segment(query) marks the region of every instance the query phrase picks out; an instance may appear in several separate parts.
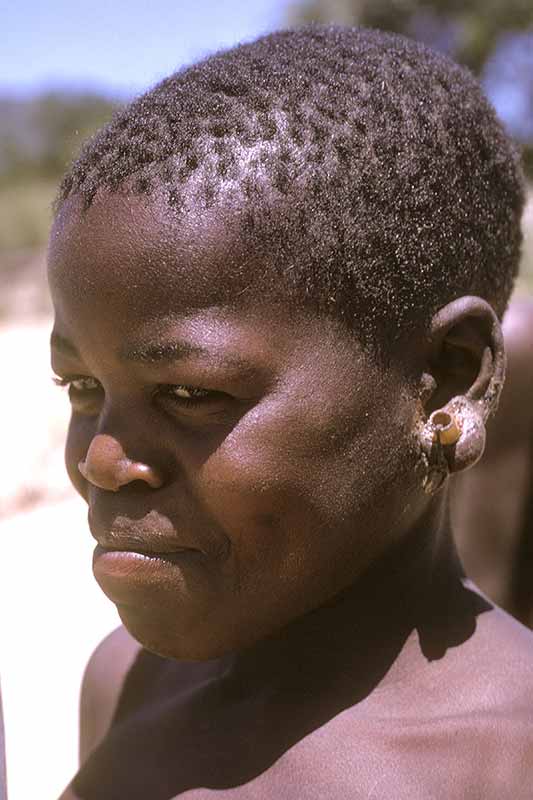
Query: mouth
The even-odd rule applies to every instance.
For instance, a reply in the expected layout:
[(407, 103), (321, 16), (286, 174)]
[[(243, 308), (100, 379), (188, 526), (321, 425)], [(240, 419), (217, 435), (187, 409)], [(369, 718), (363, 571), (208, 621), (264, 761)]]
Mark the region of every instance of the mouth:
[(106, 555), (126, 558), (130, 557), (133, 559), (138, 558), (153, 561), (161, 561), (173, 563), (179, 563), (185, 555), (201, 553), (198, 549), (186, 547), (175, 547), (169, 550), (148, 548), (139, 546), (122, 546), (114, 543), (110, 546), (97, 544), (94, 553), (95, 558), (101, 557)]
[(158, 515), (155, 519), (146, 518), (135, 523), (126, 517), (116, 516), (111, 525), (102, 524), (95, 518), (93, 513), (89, 509), (88, 521), (90, 531), (101, 553), (130, 553), (151, 558), (169, 558), (182, 555), (186, 552), (191, 552), (203, 553), (203, 548), (198, 546), (198, 542), (178, 532), (169, 520)]
[(201, 597), (219, 560), (218, 555), (213, 555), (201, 540), (201, 533), (192, 532), (190, 525), (176, 527), (167, 516), (153, 511), (135, 519), (115, 512), (102, 517), (90, 507), (88, 518), (90, 531), (96, 543), (92, 563), (94, 576), (101, 589), (118, 608), (135, 608), (139, 611), (153, 606), (154, 612), (166, 606), (166, 598), (169, 590), (173, 598), (188, 598), (198, 592)]
[(138, 549), (110, 549), (97, 544), (93, 556), (93, 574), (104, 593), (118, 606), (144, 607), (145, 602), (152, 602), (154, 595), (158, 597), (161, 591), (167, 591), (170, 586), (174, 594), (179, 593), (179, 587), (185, 585), (190, 587), (196, 584), (205, 571), (205, 559), (199, 550), (190, 548), (175, 549), (169, 552), (161, 551), (145, 551)]
[(96, 545), (93, 555), (93, 574), (104, 593), (118, 606), (144, 603), (146, 598), (172, 587), (174, 594), (182, 586), (203, 586), (206, 578), (220, 561), (219, 551), (209, 545), (215, 541), (215, 537), (202, 537), (201, 532), (192, 532), (189, 525), (176, 527), (168, 517), (153, 510), (134, 520), (129, 516), (115, 513), (103, 518), (90, 507), (88, 517), (89, 527)]

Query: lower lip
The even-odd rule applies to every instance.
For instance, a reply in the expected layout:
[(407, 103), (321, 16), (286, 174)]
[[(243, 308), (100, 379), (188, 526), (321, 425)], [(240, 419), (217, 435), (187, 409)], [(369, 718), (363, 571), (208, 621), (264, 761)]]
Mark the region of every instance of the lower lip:
[[(109, 550), (96, 546), (93, 557), (93, 571), (96, 579), (106, 594), (116, 594), (115, 590), (122, 586), (125, 590), (128, 586), (156, 583), (158, 577), (162, 578), (166, 574), (179, 572), (196, 561), (202, 556), (200, 550), (186, 549), (177, 552), (152, 554), (130, 551)], [(111, 588), (111, 592), (106, 591)]]
[(115, 565), (119, 568), (123, 565), (129, 568), (138, 565), (140, 569), (147, 567), (153, 567), (158, 565), (175, 564), (181, 564), (183, 560), (199, 554), (199, 550), (185, 549), (174, 552), (164, 553), (145, 553), (133, 551), (109, 550), (97, 545), (94, 551), (94, 561), (99, 563), (102, 562), (110, 566)]

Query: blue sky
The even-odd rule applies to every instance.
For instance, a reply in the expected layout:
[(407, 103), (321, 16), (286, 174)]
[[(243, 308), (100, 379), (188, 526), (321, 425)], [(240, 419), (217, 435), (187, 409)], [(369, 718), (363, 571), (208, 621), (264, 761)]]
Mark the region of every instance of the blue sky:
[(2, 29), (3, 33), (0, 51), (0, 92), (32, 91), (51, 86), (87, 86), (123, 94), (137, 92), (167, 75), (180, 66), (216, 49), (246, 40), (285, 24), (287, 0), (133, 0), (91, 0), (82, 3), (68, 0), (0, 0)]
[[(51, 87), (91, 88), (121, 97), (139, 93), (178, 68), (222, 47), (230, 46), (286, 24), (288, 8), (299, 0), (84, 0), (0, 0), (0, 20), (3, 35), (0, 50), (0, 94), (26, 95)], [(487, 76), (486, 87), (501, 116), (517, 135), (531, 137), (532, 126), (528, 84), (520, 75), (520, 69), (531, 71), (531, 34), (521, 46), (520, 68), (515, 76), (512, 42), (507, 42), (495, 68)]]

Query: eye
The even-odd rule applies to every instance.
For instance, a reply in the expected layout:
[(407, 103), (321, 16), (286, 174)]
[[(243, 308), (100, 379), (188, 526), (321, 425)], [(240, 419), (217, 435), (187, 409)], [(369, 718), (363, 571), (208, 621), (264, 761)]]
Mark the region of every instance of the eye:
[(76, 393), (82, 393), (98, 391), (102, 389), (100, 382), (95, 378), (87, 376), (79, 376), (74, 377), (64, 378), (52, 377), (55, 384), (61, 387), (68, 387), (71, 392)]
[(158, 388), (155, 393), (156, 395), (178, 407), (184, 408), (203, 407), (219, 404), (225, 400), (229, 399), (228, 395), (218, 391), (214, 391), (192, 386), (180, 384), (169, 384)]
[(78, 413), (93, 415), (98, 413), (103, 397), (103, 388), (100, 382), (95, 378), (88, 376), (71, 376), (62, 378), (58, 377), (53, 378), (54, 382), (61, 387), (67, 387), (70, 401), (72, 409)]
[(196, 387), (181, 385), (171, 385), (165, 388), (169, 395), (181, 400), (199, 400), (208, 397), (210, 393), (206, 390)]

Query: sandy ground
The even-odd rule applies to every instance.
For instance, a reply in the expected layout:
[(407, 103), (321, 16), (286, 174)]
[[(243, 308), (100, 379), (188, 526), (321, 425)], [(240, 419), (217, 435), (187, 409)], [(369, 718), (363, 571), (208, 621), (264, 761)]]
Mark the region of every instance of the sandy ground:
[(62, 449), (68, 416), (68, 397), (52, 383), (48, 357), (49, 317), (34, 321), (25, 320), (0, 326), (0, 355), (4, 378), (0, 403), (3, 423), (3, 458), (0, 464), (0, 540), (3, 548), (0, 563), (0, 601), (3, 611), (0, 622), (0, 669), (5, 718), (9, 800), (55, 800), (76, 769), (79, 683), (87, 660), (96, 643), (118, 623), (115, 610), (98, 589), (91, 572), (92, 540), (87, 530), (84, 504), (74, 494), (68, 483), (63, 465)]

